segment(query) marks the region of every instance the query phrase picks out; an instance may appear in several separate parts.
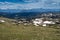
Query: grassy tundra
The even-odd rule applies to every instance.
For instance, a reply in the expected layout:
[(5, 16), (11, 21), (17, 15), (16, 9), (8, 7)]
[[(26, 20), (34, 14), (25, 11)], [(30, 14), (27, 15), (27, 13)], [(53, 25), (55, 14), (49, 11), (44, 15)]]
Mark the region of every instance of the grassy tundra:
[(56, 27), (59, 25), (55, 25), (52, 27), (44, 27), (40, 26), (38, 27), (31, 25), (24, 26), (23, 24), (18, 24), (20, 25), (11, 24), (13, 23), (9, 21), (12, 19), (9, 19), (5, 18), (3, 19), (7, 21), (4, 23), (0, 23), (0, 40), (60, 40), (60, 29)]

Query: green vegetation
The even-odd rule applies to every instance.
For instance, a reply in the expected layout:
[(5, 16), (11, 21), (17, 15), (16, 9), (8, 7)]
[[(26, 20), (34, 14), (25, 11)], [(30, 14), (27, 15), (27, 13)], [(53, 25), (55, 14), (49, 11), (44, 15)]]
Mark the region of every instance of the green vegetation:
[(38, 27), (31, 25), (24, 26), (23, 24), (18, 24), (20, 25), (11, 24), (13, 23), (9, 21), (11, 20), (5, 19), (7, 21), (5, 23), (1, 23), (0, 26), (0, 40), (60, 40), (60, 28), (59, 30), (56, 26), (58, 25), (55, 25), (55, 29), (54, 27), (44, 27), (40, 26)]

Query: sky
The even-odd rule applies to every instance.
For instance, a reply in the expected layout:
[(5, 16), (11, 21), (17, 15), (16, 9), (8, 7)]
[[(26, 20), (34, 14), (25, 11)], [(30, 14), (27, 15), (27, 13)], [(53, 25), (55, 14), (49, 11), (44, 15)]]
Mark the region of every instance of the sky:
[(60, 0), (0, 0), (0, 9), (4, 10), (11, 9), (18, 9), (23, 10), (36, 9), (40, 8), (47, 9), (60, 9)]

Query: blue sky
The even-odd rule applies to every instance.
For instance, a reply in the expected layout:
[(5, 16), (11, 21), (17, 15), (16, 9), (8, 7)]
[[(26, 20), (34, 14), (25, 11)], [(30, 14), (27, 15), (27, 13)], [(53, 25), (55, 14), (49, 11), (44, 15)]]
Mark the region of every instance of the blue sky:
[(48, 9), (60, 9), (60, 0), (0, 0), (0, 9), (6, 10), (7, 9), (17, 9), (24, 10), (35, 9), (39, 8)]
[(0, 2), (5, 2), (3, 1), (12, 2), (22, 2), (22, 0), (0, 0)]

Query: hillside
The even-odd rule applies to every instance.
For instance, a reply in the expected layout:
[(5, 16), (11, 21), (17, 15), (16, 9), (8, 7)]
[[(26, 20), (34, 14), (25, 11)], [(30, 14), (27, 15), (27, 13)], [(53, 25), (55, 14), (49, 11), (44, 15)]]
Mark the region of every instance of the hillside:
[(15, 25), (17, 24), (12, 24), (11, 20), (14, 20), (12, 19), (4, 18), (0, 18), (0, 19), (4, 19), (6, 22), (4, 23), (0, 23), (0, 40), (60, 40), (60, 28), (57, 28), (58, 25), (53, 25), (53, 27), (43, 27), (41, 26), (37, 27), (31, 24), (32, 25), (28, 25), (24, 26), (23, 24)]

